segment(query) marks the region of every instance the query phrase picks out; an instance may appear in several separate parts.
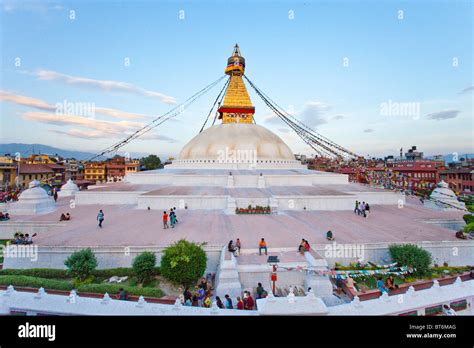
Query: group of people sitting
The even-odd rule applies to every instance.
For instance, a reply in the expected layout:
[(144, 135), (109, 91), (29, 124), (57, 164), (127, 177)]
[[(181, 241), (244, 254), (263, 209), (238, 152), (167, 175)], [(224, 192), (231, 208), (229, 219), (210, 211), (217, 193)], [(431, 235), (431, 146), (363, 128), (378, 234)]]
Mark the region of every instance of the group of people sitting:
[(71, 217), (69, 213), (64, 214), (63, 212), (60, 217), (60, 221), (68, 221), (72, 218)]
[(19, 232), (15, 233), (14, 238), (12, 241), (12, 244), (20, 245), (24, 245), (33, 244), (33, 236), (34, 238), (37, 234), (35, 233), (31, 236), (27, 233), (28, 234), (18, 233)]
[(378, 288), (383, 295), (384, 292), (388, 293), (391, 290), (398, 288), (398, 286), (395, 282), (394, 278), (391, 274), (385, 281), (385, 283), (382, 279), (382, 277), (378, 277), (376, 284), (377, 288), (377, 290)]
[(8, 213), (3, 214), (3, 212), (0, 212), (0, 221), (6, 221), (10, 219), (10, 217)]
[(300, 255), (304, 255), (304, 253), (310, 251), (310, 245), (308, 241), (304, 239), (303, 238), (299, 246), (298, 251), (302, 254)]
[(235, 258), (236, 257), (240, 255), (241, 243), (239, 238), (238, 237), (234, 245), (233, 239), (232, 241), (231, 239), (228, 244), (228, 251), (234, 254)]
[(366, 218), (367, 218), (370, 212), (370, 208), (369, 203), (364, 202), (360, 202), (356, 200), (355, 205), (354, 213), (358, 213), (357, 214)]

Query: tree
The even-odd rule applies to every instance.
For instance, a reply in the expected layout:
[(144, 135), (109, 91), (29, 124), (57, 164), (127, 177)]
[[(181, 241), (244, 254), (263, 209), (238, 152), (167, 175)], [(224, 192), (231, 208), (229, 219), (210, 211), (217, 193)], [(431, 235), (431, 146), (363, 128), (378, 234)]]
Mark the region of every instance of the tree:
[(432, 261), (432, 257), (430, 253), (426, 250), (416, 245), (411, 244), (407, 244), (401, 245), (393, 244), (389, 246), (389, 253), (393, 262), (397, 262), (401, 266), (407, 266), (417, 269), (413, 274), (422, 276), (427, 274)]
[(145, 166), (145, 170), (151, 170), (156, 169), (164, 167), (163, 166), (159, 157), (155, 155), (149, 155), (149, 156), (141, 158), (140, 161), (140, 166), (141, 164), (144, 168)]
[(202, 244), (193, 243), (182, 239), (173, 244), (165, 249), (161, 261), (160, 271), (163, 276), (172, 281), (176, 282), (185, 286), (189, 286), (196, 282), (198, 278), (204, 274), (207, 263), (207, 257), (205, 252), (202, 247)]
[(75, 252), (68, 257), (64, 263), (68, 268), (68, 274), (76, 278), (81, 282), (90, 276), (92, 272), (96, 269), (97, 265), (97, 260), (94, 254), (90, 248), (86, 248)]
[(132, 265), (135, 274), (137, 278), (138, 283), (143, 283), (151, 279), (152, 274), (153, 275), (156, 262), (156, 257), (154, 253), (150, 252), (144, 252), (134, 258)]

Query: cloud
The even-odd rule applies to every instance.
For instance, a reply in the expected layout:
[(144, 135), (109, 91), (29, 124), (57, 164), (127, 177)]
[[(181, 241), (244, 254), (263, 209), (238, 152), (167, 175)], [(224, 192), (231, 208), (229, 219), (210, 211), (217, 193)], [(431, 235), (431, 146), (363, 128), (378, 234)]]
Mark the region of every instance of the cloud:
[[(311, 128), (315, 128), (320, 125), (327, 123), (325, 116), (326, 112), (331, 109), (330, 105), (317, 101), (309, 101), (304, 104), (302, 112), (295, 112), (293, 107), (290, 105), (291, 112), (287, 110), (288, 114), (293, 116)], [(278, 116), (273, 113), (270, 114), (267, 114), (264, 118), (264, 122), (268, 124), (276, 124), (281, 125), (285, 123)]]
[(50, 105), (42, 100), (29, 97), (20, 95), (13, 94), (12, 92), (0, 90), (0, 101), (11, 102), (20, 105), (31, 107), (42, 110), (48, 111), (55, 110), (55, 106)]
[(104, 133), (100, 131), (92, 131), (90, 130), (86, 131), (78, 129), (72, 129), (64, 131), (62, 130), (57, 130), (51, 129), (48, 131), (62, 135), (67, 135), (68, 137), (72, 137), (84, 139), (97, 139), (104, 138)]
[(130, 93), (158, 99), (165, 104), (176, 104), (177, 102), (175, 98), (159, 92), (147, 90), (126, 82), (107, 80), (99, 80), (88, 78), (68, 75), (53, 71), (41, 69), (33, 73), (39, 80), (56, 81), (75, 86), (99, 89), (106, 92), (113, 92)]
[[(88, 104), (88, 110), (92, 109), (95, 114), (99, 114), (119, 119), (142, 119), (148, 117), (147, 115), (132, 113), (112, 108), (96, 107), (94, 103), (84, 103), (80, 102), (77, 103), (65, 100), (54, 105), (49, 104), (42, 100), (26, 96), (20, 95), (7, 91), (0, 91), (0, 101), (10, 102), (15, 104), (29, 107), (45, 111), (67, 110), (69, 103), (73, 106), (76, 104)], [(93, 108), (89, 105), (93, 104)]]
[(443, 110), (445, 111), (434, 112), (436, 113), (431, 113), (425, 116), (429, 119), (436, 120), (440, 121), (441, 120), (449, 119), (457, 117), (460, 112), (459, 110)]
[(333, 120), (341, 120), (345, 118), (345, 116), (343, 115), (336, 115), (331, 118)]
[(22, 118), (31, 121), (62, 126), (78, 126), (102, 132), (104, 135), (113, 136), (122, 136), (128, 132), (132, 132), (143, 126), (142, 123), (126, 121), (122, 121), (116, 122), (101, 120), (74, 115), (66, 114), (61, 114), (42, 112), (26, 112), (22, 114)]
[(364, 129), (363, 132), (366, 133), (371, 133), (375, 131), (372, 129)]
[(472, 86), (469, 86), (460, 91), (459, 94), (467, 94), (474, 91), (474, 85), (470, 85)]
[(310, 101), (305, 103), (304, 108), (299, 117), (300, 120), (307, 125), (312, 128), (316, 128), (320, 125), (327, 123), (327, 121), (323, 115), (330, 109), (329, 105), (321, 102), (315, 101)]

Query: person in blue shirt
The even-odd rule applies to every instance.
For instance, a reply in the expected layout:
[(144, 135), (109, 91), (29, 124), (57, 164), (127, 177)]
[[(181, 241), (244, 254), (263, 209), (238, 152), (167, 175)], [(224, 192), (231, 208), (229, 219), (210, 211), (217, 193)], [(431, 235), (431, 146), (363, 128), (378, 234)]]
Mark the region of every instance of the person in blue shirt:
[(228, 309), (233, 309), (233, 306), (232, 301), (229, 295), (227, 293), (225, 296), (225, 308)]
[(102, 210), (100, 210), (97, 216), (97, 220), (99, 221), (99, 225), (97, 225), (101, 228), (102, 228), (102, 224), (104, 220), (104, 214)]
[(382, 279), (379, 277), (377, 280), (376, 285), (378, 289), (379, 289), (382, 294), (385, 292), (387, 293), (389, 292), (384, 283)]

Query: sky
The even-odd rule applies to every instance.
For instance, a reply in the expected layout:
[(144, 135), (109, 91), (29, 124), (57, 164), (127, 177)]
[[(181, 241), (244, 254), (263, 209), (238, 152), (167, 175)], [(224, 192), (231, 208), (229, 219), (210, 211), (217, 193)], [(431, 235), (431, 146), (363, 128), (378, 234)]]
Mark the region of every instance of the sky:
[[(473, 5), (472, 1), (206, 1), (20, 1), (0, 0), (1, 71), (0, 76), (0, 142), (40, 143), (65, 149), (96, 152), (108, 147), (179, 104), (223, 75), (227, 60), (237, 42), (246, 61), (246, 76), (285, 110), (326, 137), (360, 155), (380, 156), (395, 155), (415, 144), (425, 155), (474, 153), (473, 94)], [(178, 155), (181, 148), (199, 132), (225, 80), (219, 84), (179, 115), (119, 150), (118, 154), (151, 153), (165, 157)], [(295, 153), (316, 154), (273, 114), (248, 86), (250, 96), (256, 108), (255, 121), (281, 137)]]

